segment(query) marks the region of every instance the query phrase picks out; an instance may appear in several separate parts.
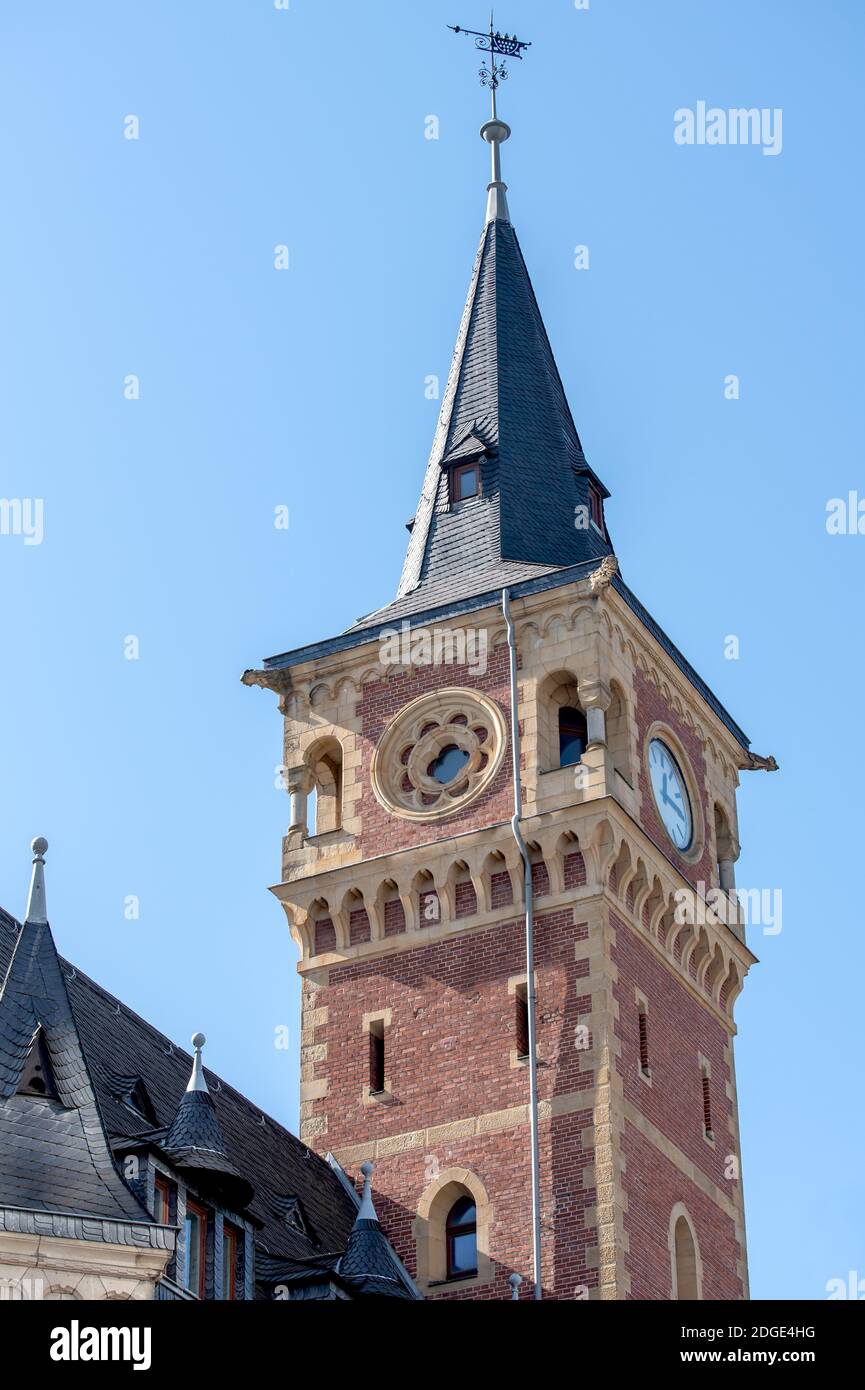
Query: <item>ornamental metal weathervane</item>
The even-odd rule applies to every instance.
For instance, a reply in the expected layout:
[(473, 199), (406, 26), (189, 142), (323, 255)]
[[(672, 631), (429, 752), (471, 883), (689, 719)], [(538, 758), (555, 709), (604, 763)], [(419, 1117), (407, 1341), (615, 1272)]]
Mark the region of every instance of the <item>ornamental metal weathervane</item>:
[(479, 71), (479, 77), (482, 85), (490, 88), (492, 100), (492, 118), (496, 120), (496, 94), (500, 81), (508, 79), (509, 74), (506, 61), (496, 63), (496, 55), (503, 55), (504, 59), (511, 58), (522, 59), (524, 50), (532, 45), (528, 42), (521, 41), (514, 35), (502, 34), (494, 29), (493, 13), (491, 13), (489, 31), (485, 33), (478, 31), (471, 31), (459, 26), (448, 26), (453, 32), (474, 38), (477, 50), (490, 54), (490, 68), (484, 60)]
[(497, 55), (502, 55), (504, 59), (515, 58), (521, 60), (524, 52), (532, 44), (520, 40), (514, 35), (502, 34), (495, 30), (491, 12), (489, 32), (471, 31), (458, 26), (448, 26), (453, 32), (474, 38), (476, 49), (490, 55), (490, 65), (484, 60), (479, 72), (481, 84), (491, 90), (492, 118), (482, 126), (480, 135), (491, 146), (492, 178), (488, 188), (487, 223), (498, 220), (510, 222), (506, 196), (507, 188), (501, 177), (500, 145), (511, 135), (510, 127), (498, 118), (496, 96), (499, 83), (509, 76), (506, 61), (496, 62)]

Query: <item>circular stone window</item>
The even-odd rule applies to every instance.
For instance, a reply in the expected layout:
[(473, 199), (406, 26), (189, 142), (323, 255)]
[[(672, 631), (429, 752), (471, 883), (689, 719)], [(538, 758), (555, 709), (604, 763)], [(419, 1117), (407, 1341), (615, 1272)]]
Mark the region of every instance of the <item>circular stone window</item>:
[(472, 690), (446, 689), (419, 697), (401, 711), (385, 730), (372, 756), (371, 775), (373, 790), (380, 803), (394, 815), (417, 820), (432, 820), (456, 813), (486, 790), (499, 770), (507, 745), (507, 725), (503, 714), (494, 702)]

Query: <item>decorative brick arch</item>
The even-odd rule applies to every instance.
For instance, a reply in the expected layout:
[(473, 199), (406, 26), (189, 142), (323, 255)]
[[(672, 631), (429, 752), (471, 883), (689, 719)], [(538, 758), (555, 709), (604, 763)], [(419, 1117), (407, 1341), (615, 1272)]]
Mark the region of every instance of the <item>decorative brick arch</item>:
[(437, 1286), (450, 1287), (445, 1283), (447, 1276), (446, 1221), (453, 1204), (462, 1196), (470, 1196), (475, 1203), (477, 1226), (477, 1274), (474, 1278), (461, 1280), (453, 1287), (474, 1288), (493, 1282), (494, 1270), (489, 1254), (489, 1239), (491, 1223), (491, 1204), (485, 1188), (477, 1176), (465, 1168), (453, 1167), (442, 1171), (426, 1188), (419, 1202), (413, 1229), (416, 1244), (417, 1282), (423, 1292), (434, 1291)]
[(677, 1202), (671, 1212), (668, 1233), (668, 1242), (671, 1264), (671, 1300), (703, 1300), (703, 1267), (695, 1225), (684, 1203)]

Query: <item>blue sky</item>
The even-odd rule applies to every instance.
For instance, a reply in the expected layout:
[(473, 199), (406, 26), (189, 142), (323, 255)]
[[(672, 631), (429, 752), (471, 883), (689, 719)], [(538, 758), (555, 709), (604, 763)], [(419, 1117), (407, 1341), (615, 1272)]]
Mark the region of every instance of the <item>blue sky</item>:
[[(446, 23), (482, 27), (486, 11), (458, 4), (292, 0), (286, 13), (266, 1), (5, 6), (0, 17), (0, 152), (7, 212), (1, 227), (0, 497), (45, 499), (42, 544), (0, 534), (2, 710), (0, 901), (21, 913), (33, 834), (47, 835), (49, 906), (60, 950), (177, 1040), (204, 1028), (209, 1063), (275, 1115), (296, 1124), (298, 987), (282, 910), (265, 889), (276, 879), (288, 801), (273, 785), (282, 742), (274, 697), (238, 682), (261, 657), (334, 633), (392, 596), (436, 418), (424, 379), (446, 375), (483, 213), (488, 164), (476, 131), (486, 112), (474, 51)], [(511, 208), (587, 455), (612, 492), (606, 514), (626, 579), (750, 734), (755, 750), (778, 757), (781, 774), (743, 776), (739, 883), (782, 888), (783, 931), (751, 942), (760, 959), (737, 1006), (737, 1054), (753, 1296), (820, 1299), (830, 1278), (865, 1277), (862, 1219), (861, 912), (851, 868), (861, 861), (863, 536), (826, 534), (826, 501), (865, 487), (862, 453), (861, 94), (865, 8), (857, 1), (594, 0), (583, 13), (568, 0), (510, 0), (496, 21), (534, 44), (500, 95), (514, 134), (504, 153)], [(783, 150), (676, 145), (673, 113), (698, 103), (783, 110)], [(291, 1050), (273, 1047), (278, 1025), (291, 1027)], [(290, 269), (274, 270), (275, 245), (289, 247)], [(574, 269), (575, 246), (589, 246), (590, 270)], [(740, 376), (740, 399), (724, 399), (727, 375)], [(273, 528), (276, 506), (290, 508), (289, 530)], [(128, 375), (139, 376), (140, 399), (123, 398)], [(124, 139), (126, 116), (139, 117), (139, 140)], [(724, 659), (726, 636), (739, 637), (739, 660)], [(141, 900), (137, 922), (123, 915), (130, 894)], [(427, 116), (439, 117), (439, 139), (424, 138)], [(139, 638), (139, 660), (124, 657), (127, 636)]]

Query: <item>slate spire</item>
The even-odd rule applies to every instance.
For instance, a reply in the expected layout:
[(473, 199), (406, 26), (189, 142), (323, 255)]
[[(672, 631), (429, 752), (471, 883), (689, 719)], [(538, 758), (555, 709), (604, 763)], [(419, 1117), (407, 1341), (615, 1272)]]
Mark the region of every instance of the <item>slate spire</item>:
[(407, 1298), (417, 1297), (410, 1282), (395, 1262), (392, 1250), (380, 1224), (372, 1201), (371, 1182), (373, 1164), (365, 1161), (361, 1166), (364, 1182), (363, 1194), (355, 1222), (344, 1253), (337, 1266), (337, 1273), (347, 1284), (368, 1296)]
[(153, 1219), (122, 1180), (111, 1152), (66, 987), (66, 980), (46, 917), (44, 858), (48, 843), (41, 836), (32, 842), (33, 866), (25, 920), (18, 933), (0, 993), (0, 1207), (149, 1223)]
[(252, 1187), (239, 1173), (229, 1158), (223, 1133), (202, 1067), (201, 1054), (206, 1038), (200, 1031), (192, 1036), (194, 1056), (190, 1079), (178, 1105), (173, 1121), (160, 1145), (178, 1168), (194, 1173), (197, 1185), (202, 1188), (210, 1187), (225, 1192), (237, 1210), (247, 1205), (252, 1195)]
[[(395, 604), (381, 611), (386, 616), (410, 613), (589, 561), (596, 563), (613, 551), (602, 520), (592, 525), (590, 485), (601, 502), (608, 494), (589, 466), (573, 420), (515, 230), (511, 224), (501, 174), (500, 145), (510, 134), (509, 126), (497, 119), (487, 122), (480, 132), (492, 149), (493, 177), (488, 189), (487, 219), (478, 249), (449, 376)], [(455, 501), (453, 469), (474, 461), (480, 468), (479, 495)]]

